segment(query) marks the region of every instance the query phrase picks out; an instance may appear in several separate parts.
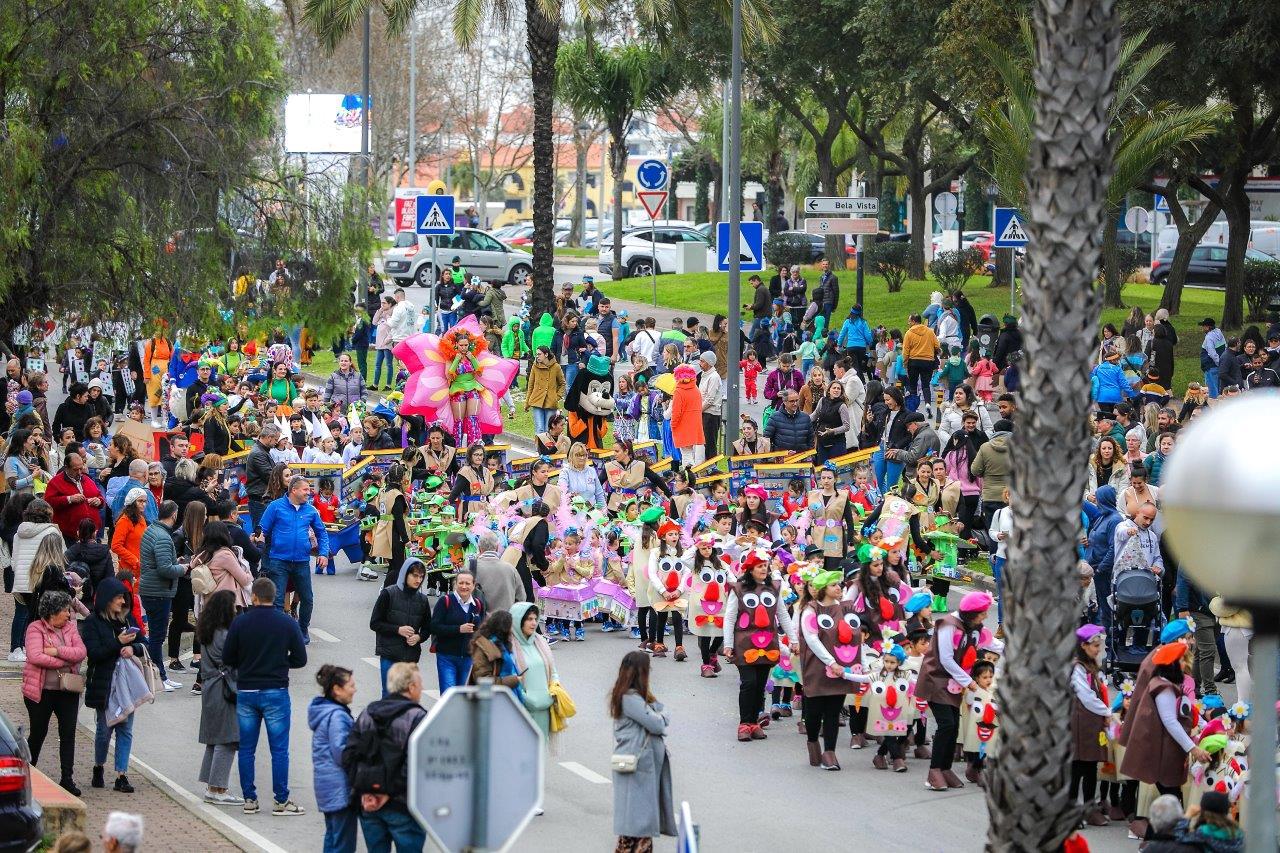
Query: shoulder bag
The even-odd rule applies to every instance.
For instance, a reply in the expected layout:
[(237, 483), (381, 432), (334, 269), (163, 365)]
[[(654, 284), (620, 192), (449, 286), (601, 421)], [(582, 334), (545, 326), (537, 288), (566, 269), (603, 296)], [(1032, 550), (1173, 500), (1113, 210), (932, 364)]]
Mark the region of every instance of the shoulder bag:
[[(610, 756), (610, 769), (614, 772), (622, 774), (630, 774), (636, 772), (638, 764), (639, 755), (627, 753), (615, 753)], [(651, 735), (646, 731), (641, 749), (646, 749)]]

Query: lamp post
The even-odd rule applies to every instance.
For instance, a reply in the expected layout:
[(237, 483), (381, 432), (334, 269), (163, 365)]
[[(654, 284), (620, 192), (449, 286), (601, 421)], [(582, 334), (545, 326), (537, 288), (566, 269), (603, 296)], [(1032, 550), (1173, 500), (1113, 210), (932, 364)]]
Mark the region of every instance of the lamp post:
[(1180, 435), (1175, 450), (1163, 471), (1160, 497), (1169, 540), (1183, 568), (1199, 585), (1252, 612), (1254, 629), (1253, 650), (1250, 668), (1254, 685), (1246, 841), (1248, 851), (1276, 852), (1276, 761), (1277, 643), (1280, 627), (1280, 577), (1272, 562), (1280, 549), (1280, 465), (1256, 449), (1271, 446), (1280, 417), (1280, 395), (1261, 394), (1218, 404)]

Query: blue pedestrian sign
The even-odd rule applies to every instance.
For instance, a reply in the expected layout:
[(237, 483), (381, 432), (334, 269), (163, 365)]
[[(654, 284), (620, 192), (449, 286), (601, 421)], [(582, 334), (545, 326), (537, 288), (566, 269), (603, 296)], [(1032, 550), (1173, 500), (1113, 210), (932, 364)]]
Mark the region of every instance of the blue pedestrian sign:
[(1016, 208), (1004, 207), (995, 207), (994, 212), (994, 230), (995, 237), (994, 246), (998, 248), (1026, 246), (1029, 241), (1029, 237), (1023, 220)]
[(452, 235), (455, 230), (455, 197), (445, 195), (419, 195), (416, 200), (416, 233), (426, 235)]
[(1158, 212), (1165, 213), (1170, 213), (1167, 198), (1163, 195), (1157, 193), (1154, 197), (1154, 210)]
[(740, 223), (739, 240), (731, 240), (730, 235), (730, 222), (717, 222), (716, 241), (719, 271), (729, 271), (733, 248), (736, 243), (740, 257), (740, 271), (756, 272), (764, 270), (763, 244), (764, 240), (763, 223), (758, 221), (745, 221)]
[(642, 162), (637, 169), (636, 175), (637, 181), (643, 189), (651, 191), (663, 190), (666, 186), (669, 178), (669, 170), (665, 163), (655, 159), (649, 159)]

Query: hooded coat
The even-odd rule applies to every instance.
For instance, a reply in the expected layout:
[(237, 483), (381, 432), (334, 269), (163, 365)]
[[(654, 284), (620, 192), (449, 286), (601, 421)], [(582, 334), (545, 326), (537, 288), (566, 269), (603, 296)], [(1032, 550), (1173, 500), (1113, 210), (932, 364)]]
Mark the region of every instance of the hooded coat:
[(552, 315), (544, 312), (539, 319), (538, 324), (533, 330), (531, 336), (531, 345), (534, 350), (542, 346), (546, 346), (556, 355), (554, 344), (557, 333)]
[(681, 382), (678, 377), (671, 407), (671, 430), (674, 443), (677, 448), (685, 448), (699, 446), (705, 444), (702, 416), (703, 403), (701, 393), (695, 380), (691, 378)]
[[(1117, 494), (1115, 488), (1109, 485), (1105, 485), (1098, 488), (1095, 494), (1095, 505), (1098, 511), (1089, 528), (1087, 560), (1095, 572), (1095, 578), (1099, 575), (1107, 576), (1111, 572), (1114, 562), (1114, 537), (1115, 529), (1123, 519), (1116, 507)], [(1104, 594), (1110, 593), (1108, 589)]]
[(1008, 444), (1010, 436), (1009, 432), (995, 432), (989, 441), (979, 448), (970, 468), (972, 475), (982, 480), (981, 499), (985, 502), (1003, 502), (1003, 490), (1010, 484), (1011, 464)]
[(355, 721), (348, 707), (323, 696), (313, 697), (308, 709), (308, 725), (313, 733), (311, 748), (313, 768), (313, 784), (317, 807), (322, 813), (340, 811), (348, 807), (351, 801), (351, 790), (340, 759)]
[[(118, 596), (125, 596), (128, 601), (133, 599), (123, 584), (111, 576), (98, 583), (92, 614), (80, 624), (80, 631), (87, 653), (86, 689), (83, 696), (86, 707), (97, 709), (106, 709), (112, 677), (123, 647), (117, 637), (127, 627), (137, 629), (127, 610), (121, 618), (110, 618), (104, 613), (111, 601)], [(144, 644), (136, 640), (132, 645), (134, 655), (140, 657), (144, 654)]]
[[(417, 663), (421, 657), (422, 648), (431, 631), (431, 603), (421, 589), (413, 590), (407, 588), (405, 581), (409, 569), (415, 565), (425, 570), (421, 559), (412, 558), (403, 560), (396, 583), (383, 588), (375, 602), (370, 619), (370, 629), (375, 632), (375, 651), (378, 656), (398, 662), (408, 662)], [(422, 640), (412, 646), (397, 632), (401, 626), (410, 626)]]

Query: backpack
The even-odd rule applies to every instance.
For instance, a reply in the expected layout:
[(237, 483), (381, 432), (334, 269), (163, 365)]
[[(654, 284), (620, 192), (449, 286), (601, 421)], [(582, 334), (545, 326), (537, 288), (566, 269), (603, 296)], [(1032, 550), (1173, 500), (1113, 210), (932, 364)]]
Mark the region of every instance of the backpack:
[(393, 743), (390, 734), (391, 727), (400, 716), (416, 706), (407, 703), (401, 711), (383, 723), (376, 722), (366, 714), (362, 714), (352, 729), (342, 753), (341, 763), (355, 794), (385, 794), (392, 797), (402, 796), (407, 792), (406, 749)]
[(192, 590), (197, 595), (210, 595), (216, 588), (216, 583), (208, 563), (201, 562), (192, 564), (189, 574), (189, 578)]

